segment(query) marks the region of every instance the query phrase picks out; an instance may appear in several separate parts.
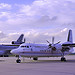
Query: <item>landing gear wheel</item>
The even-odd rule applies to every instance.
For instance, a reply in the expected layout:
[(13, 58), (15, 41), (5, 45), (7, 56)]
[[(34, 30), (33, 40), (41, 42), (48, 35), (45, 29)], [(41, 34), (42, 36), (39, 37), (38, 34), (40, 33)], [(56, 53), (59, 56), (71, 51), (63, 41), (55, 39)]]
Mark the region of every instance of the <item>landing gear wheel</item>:
[(66, 61), (66, 59), (67, 58), (63, 57), (62, 56), (61, 61)]
[(16, 60), (17, 63), (21, 63), (21, 60), (19, 59)]
[(36, 57), (34, 57), (33, 60), (38, 60), (38, 58)]

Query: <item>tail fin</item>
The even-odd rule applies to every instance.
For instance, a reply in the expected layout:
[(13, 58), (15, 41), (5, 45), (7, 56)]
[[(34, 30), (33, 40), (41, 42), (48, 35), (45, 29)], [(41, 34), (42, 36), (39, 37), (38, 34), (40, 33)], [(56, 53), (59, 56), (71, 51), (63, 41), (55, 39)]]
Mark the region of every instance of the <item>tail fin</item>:
[(69, 42), (73, 42), (72, 34), (72, 30), (69, 30), (68, 37), (67, 41)]
[(17, 42), (22, 42), (23, 36), (25, 35), (21, 34), (19, 38), (18, 37)]
[(18, 37), (17, 41), (12, 41), (12, 44), (21, 44), (25, 42), (22, 42), (24, 35), (25, 34), (21, 34), (19, 38)]

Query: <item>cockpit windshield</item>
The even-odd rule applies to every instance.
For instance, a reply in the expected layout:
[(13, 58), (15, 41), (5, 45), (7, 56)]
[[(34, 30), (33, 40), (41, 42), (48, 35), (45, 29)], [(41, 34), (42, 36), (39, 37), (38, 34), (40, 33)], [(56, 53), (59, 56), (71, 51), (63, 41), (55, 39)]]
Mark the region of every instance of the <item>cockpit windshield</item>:
[(27, 46), (21, 46), (22, 48)]
[(21, 46), (21, 48), (29, 48), (29, 46)]

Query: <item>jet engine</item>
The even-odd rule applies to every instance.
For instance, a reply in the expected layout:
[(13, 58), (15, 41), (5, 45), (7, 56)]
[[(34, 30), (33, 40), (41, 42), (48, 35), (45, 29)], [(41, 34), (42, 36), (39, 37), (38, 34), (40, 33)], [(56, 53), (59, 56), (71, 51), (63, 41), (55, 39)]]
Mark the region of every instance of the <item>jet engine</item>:
[(23, 44), (21, 43), (16, 41), (12, 41), (12, 44)]

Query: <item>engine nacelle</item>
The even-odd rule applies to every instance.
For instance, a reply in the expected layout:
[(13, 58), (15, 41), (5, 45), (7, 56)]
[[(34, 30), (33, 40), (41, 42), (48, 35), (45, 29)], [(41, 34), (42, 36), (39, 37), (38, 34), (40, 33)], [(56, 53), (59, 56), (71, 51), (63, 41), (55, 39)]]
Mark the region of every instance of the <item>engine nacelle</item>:
[(12, 44), (23, 44), (21, 43), (16, 41), (12, 41)]
[(62, 52), (67, 51), (71, 50), (70, 49), (70, 47), (66, 46), (68, 47), (62, 47)]
[(21, 44), (25, 42), (22, 42), (12, 41), (12, 44)]
[(12, 44), (16, 44), (16, 41), (12, 41)]
[(52, 50), (54, 51), (59, 50), (63, 49), (62, 48), (61, 44), (55, 44), (53, 45), (52, 46)]

